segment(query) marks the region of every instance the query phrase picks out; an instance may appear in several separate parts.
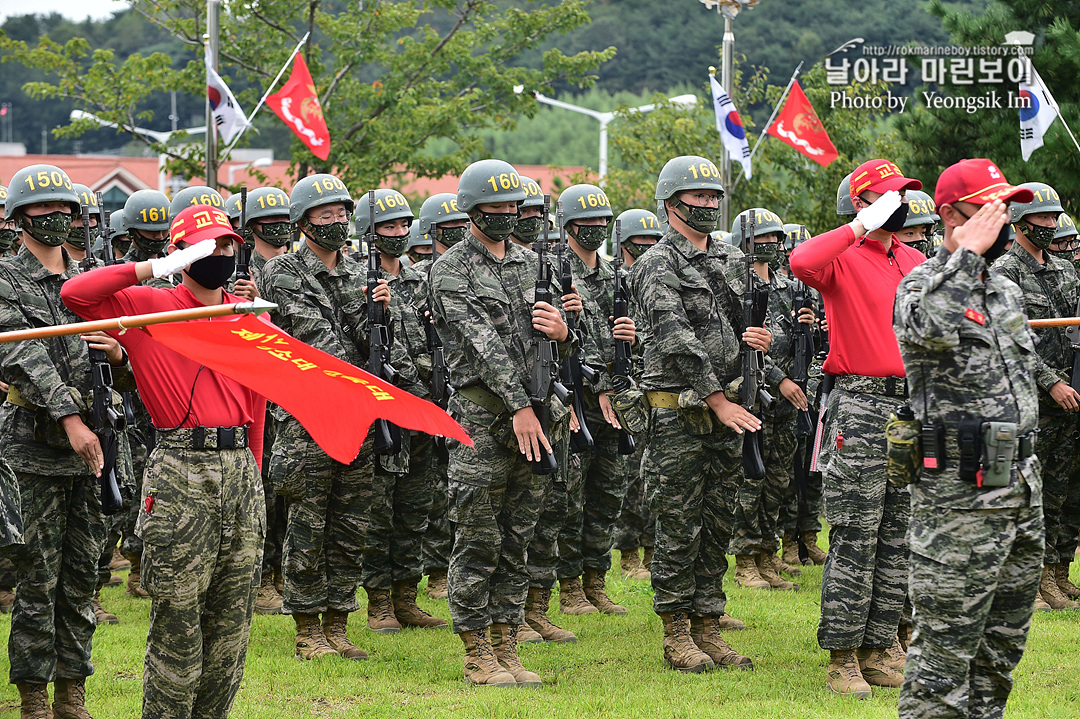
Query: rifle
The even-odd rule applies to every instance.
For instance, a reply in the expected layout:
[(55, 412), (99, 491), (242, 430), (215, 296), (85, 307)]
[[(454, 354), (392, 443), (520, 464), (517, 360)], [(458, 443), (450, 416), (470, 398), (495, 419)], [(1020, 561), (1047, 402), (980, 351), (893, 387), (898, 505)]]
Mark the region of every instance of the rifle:
[[(443, 344), (435, 328), (432, 313), (429, 305), (427, 313), (418, 309), (419, 318), (425, 329), (427, 345), (427, 350), (431, 356), (432, 362), (432, 373), (430, 381), (430, 391), (432, 401), (443, 409), (447, 407), (450, 387), (449, 380), (449, 372), (446, 362)], [(428, 278), (428, 286), (431, 287), (431, 280), (432, 266), (438, 255), (436, 248), (435, 232), (431, 232), (432, 259), (427, 268)]]
[[(534, 356), (527, 389), (531, 404), (545, 437), (550, 437), (550, 408), (547, 401), (552, 393), (565, 403), (569, 397), (569, 391), (559, 380), (558, 344), (534, 327), (532, 331)], [(551, 285), (553, 281), (551, 266), (548, 261), (550, 195), (544, 195), (544, 203), (542, 239), (532, 244), (537, 254), (538, 271), (534, 294), (534, 304), (541, 302), (553, 304)], [(555, 456), (541, 447), (540, 457), (531, 463), (533, 472), (540, 475), (555, 473), (558, 468)]]
[[(249, 281), (251, 280), (250, 267), (250, 262), (253, 248), (252, 245), (253, 240), (247, 240), (238, 244), (237, 250), (236, 273), (236, 279)], [(240, 233), (246, 228), (246, 212), (247, 190), (246, 185), (242, 185), (240, 192), (241, 196), (240, 205), (241, 212), (240, 221)]]
[[(812, 309), (813, 301), (807, 287), (803, 282), (796, 280), (794, 296), (794, 359), (792, 367), (792, 379), (805, 394), (809, 378), (809, 367), (815, 352), (813, 333), (813, 327), (797, 320), (802, 309)], [(800, 410), (798, 416), (796, 437), (808, 437), (814, 434), (815, 421), (808, 410)]]
[[(374, 300), (374, 294), (380, 278), (381, 260), (379, 252), (375, 244), (376, 239), (375, 226), (375, 191), (368, 192), (369, 212), (369, 226), (366, 240), (368, 244), (368, 270), (366, 279), (369, 335), (369, 353), (367, 370), (370, 374), (393, 384), (397, 377), (397, 372), (390, 363), (390, 349), (392, 341), (386, 309), (381, 303)], [(375, 444), (374, 451), (376, 455), (393, 455), (401, 452), (401, 429), (383, 418), (375, 421)]]
[[(754, 232), (756, 213), (751, 213), (748, 237), (747, 232), (747, 219), (744, 214), (740, 219), (741, 244), (749, 250), (744, 259), (746, 267), (744, 291), (742, 299), (744, 327), (763, 327), (766, 317), (769, 292), (767, 288), (754, 288), (755, 275), (754, 262)], [(770, 408), (774, 398), (764, 389), (765, 368), (763, 352), (744, 343), (741, 350), (742, 367), (741, 406), (760, 418), (760, 407)], [(742, 451), (743, 467), (747, 478), (758, 480), (765, 478), (763, 455), (763, 435), (761, 431), (743, 434)]]
[(99, 261), (93, 256), (91, 236), (89, 222), (89, 209), (88, 205), (81, 205), (81, 215), (85, 240), (86, 244), (84, 257), (79, 263), (80, 269), (84, 272), (90, 271), (98, 265)]
[(110, 219), (104, 208), (103, 203), (102, 193), (97, 192), (96, 197), (99, 213), (99, 227), (102, 246), (103, 261), (106, 266), (117, 264), (118, 260), (115, 257), (115, 253), (112, 244), (112, 240), (113, 232), (110, 225)]
[[(629, 341), (615, 339), (615, 357), (612, 369), (612, 387), (617, 392), (627, 391), (633, 384), (632, 375), (632, 349)], [(613, 314), (616, 319), (629, 315), (629, 300), (622, 274), (621, 221), (615, 222), (615, 250), (613, 264), (615, 277)], [(619, 433), (618, 452), (622, 455), (632, 455), (636, 449), (634, 437), (621, 428)]]
[[(560, 367), (560, 379), (570, 392), (572, 397), (572, 405), (580, 427), (579, 431), (571, 434), (570, 445), (572, 452), (577, 453), (594, 450), (595, 442), (587, 424), (584, 409), (584, 379), (595, 385), (600, 375), (584, 361), (584, 347), (583, 336), (578, 333), (575, 314), (567, 311), (566, 322), (570, 336), (578, 337), (578, 343), (575, 353)], [(560, 238), (557, 254), (560, 276), (561, 291), (564, 296), (574, 292), (573, 285), (572, 266), (567, 252), (571, 252), (563, 222), (562, 201), (557, 203), (557, 215), (556, 222), (560, 229)]]

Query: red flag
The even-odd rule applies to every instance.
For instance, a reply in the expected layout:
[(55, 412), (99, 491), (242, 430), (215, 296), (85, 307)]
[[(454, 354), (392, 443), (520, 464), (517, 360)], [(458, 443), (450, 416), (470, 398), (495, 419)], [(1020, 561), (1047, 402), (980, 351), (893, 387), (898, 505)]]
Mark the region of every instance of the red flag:
[(816, 113), (803, 91), (798, 81), (795, 81), (783, 108), (773, 125), (768, 128), (767, 132), (788, 144), (801, 153), (823, 166), (827, 166), (837, 158), (838, 154)]
[(266, 103), (294, 132), (311, 151), (322, 160), (327, 160), (330, 152), (330, 136), (318, 98), (317, 92), (306, 63), (299, 52), (295, 58), (293, 68), (289, 79), (279, 92), (267, 97)]
[(350, 364), (295, 339), (271, 324), (250, 314), (226, 318), (157, 325), (146, 328), (155, 340), (181, 354), (245, 386), (284, 408), (300, 422), (324, 451), (338, 462), (349, 463), (356, 457), (371, 425), (379, 417), (405, 428), (456, 439), (470, 446), (472, 442), (463, 428), (438, 406), (391, 385)]

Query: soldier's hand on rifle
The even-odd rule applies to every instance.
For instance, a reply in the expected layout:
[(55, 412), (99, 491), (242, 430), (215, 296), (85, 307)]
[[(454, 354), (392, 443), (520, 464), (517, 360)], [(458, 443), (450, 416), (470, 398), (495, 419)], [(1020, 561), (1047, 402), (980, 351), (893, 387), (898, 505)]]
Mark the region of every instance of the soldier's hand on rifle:
[(742, 340), (749, 346), (754, 349), (767, 353), (771, 344), (772, 335), (767, 329), (759, 327), (747, 327), (742, 336)]
[(570, 406), (570, 414), (569, 427), (572, 432), (579, 432), (581, 427), (580, 422), (577, 416), (572, 402)]
[(100, 350), (105, 351), (109, 364), (115, 367), (120, 366), (123, 362), (123, 351), (118, 341), (104, 332), (93, 332), (80, 335), (81, 339), (87, 342), (91, 349)]
[(740, 405), (729, 401), (722, 392), (715, 392), (704, 399), (721, 423), (730, 428), (739, 434), (743, 434), (744, 430), (754, 432), (760, 430), (762, 426), (762, 421)]
[(558, 342), (565, 342), (568, 336), (568, 329), (559, 311), (546, 302), (537, 302), (534, 306), (532, 317), (532, 324), (535, 329), (541, 332), (549, 338)]
[(94, 473), (96, 477), (100, 477), (104, 464), (104, 457), (98, 437), (94, 433), (83, 421), (77, 413), (60, 418), (60, 424), (64, 429), (72, 447)]
[(622, 317), (615, 319), (609, 316), (609, 320), (613, 320), (614, 324), (613, 331), (613, 335), (616, 340), (627, 341), (633, 345), (636, 341), (636, 327), (634, 321), (629, 317)]
[(611, 405), (610, 398), (611, 390), (599, 392), (598, 400), (604, 417), (608, 424), (620, 431), (622, 428)]
[(809, 308), (802, 308), (798, 311), (797, 322), (812, 325), (815, 323), (816, 318), (813, 309)]
[(258, 289), (254, 282), (250, 280), (239, 279), (235, 282), (232, 294), (242, 297), (249, 301), (253, 301), (260, 296)]
[(574, 292), (561, 297), (564, 312), (573, 312), (580, 313), (583, 309), (582, 299), (574, 287)]
[(520, 450), (529, 462), (540, 460), (540, 448), (542, 447), (548, 452), (553, 451), (543, 431), (539, 420), (531, 407), (526, 407), (515, 412), (513, 416), (513, 428), (518, 440)]
[(823, 315), (820, 321), (820, 330), (827, 333), (829, 330), (827, 317)]
[(1066, 382), (1059, 381), (1050, 387), (1048, 391), (1052, 398), (1067, 412), (1075, 412), (1080, 411), (1080, 395)]
[(808, 401), (804, 392), (795, 382), (786, 377), (780, 384), (780, 390), (782, 395), (793, 405), (802, 412), (808, 409)]
[[(385, 307), (389, 307), (391, 295), (387, 280), (383, 279), (378, 279), (378, 285), (375, 289), (374, 296), (375, 301), (383, 303)], [(366, 295), (367, 288), (363, 286), (362, 290)]]
[(6, 394), (9, 390), (10, 387), (8, 383), (2, 382), (0, 382), (0, 393), (4, 393)]

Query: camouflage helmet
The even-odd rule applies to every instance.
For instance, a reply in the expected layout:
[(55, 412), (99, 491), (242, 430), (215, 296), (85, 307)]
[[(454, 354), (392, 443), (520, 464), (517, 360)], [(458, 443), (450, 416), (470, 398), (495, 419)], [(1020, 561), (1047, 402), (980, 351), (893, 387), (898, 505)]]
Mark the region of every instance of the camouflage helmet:
[(1009, 204), (1010, 222), (1015, 223), (1023, 219), (1026, 215), (1041, 213), (1059, 213), (1064, 212), (1058, 193), (1049, 184), (1038, 182), (1021, 183), (1018, 187), (1031, 190), (1034, 195), (1033, 201), (1027, 203), (1013, 202)]
[(803, 225), (795, 223), (786, 223), (783, 225), (784, 233), (784, 247), (789, 252), (796, 247), (810, 238), (811, 236), (808, 229)]
[(1058, 217), (1057, 226), (1057, 230), (1055, 234), (1055, 243), (1066, 238), (1078, 235), (1078, 231), (1072, 218), (1067, 212), (1062, 212)]
[(248, 223), (255, 219), (274, 216), (289, 216), (289, 197), (282, 189), (275, 187), (258, 187), (247, 194), (246, 219)]
[(459, 220), (469, 220), (468, 215), (458, 209), (456, 194), (447, 192), (435, 194), (423, 202), (419, 214), (419, 231), (425, 235), (430, 235), (438, 224)]
[(0, 184), (0, 208), (5, 208), (7, 199), (7, 187)]
[(611, 241), (615, 242), (615, 227), (620, 224), (622, 243), (628, 242), (631, 237), (640, 236), (648, 236), (659, 240), (663, 235), (660, 223), (655, 214), (647, 210), (639, 209), (630, 209), (621, 213), (612, 224)]
[(38, 164), (22, 168), (13, 175), (8, 186), (8, 197), (6, 201), (5, 211), (9, 217), (15, 215), (20, 208), (33, 204), (49, 202), (65, 202), (69, 204), (74, 215), (80, 212), (80, 202), (68, 174), (57, 166), (45, 164)]
[(225, 201), (225, 209), (228, 217), (231, 220), (239, 221), (243, 213), (242, 211), (241, 202), (242, 196), (240, 192), (237, 192), (230, 195)]
[(668, 161), (659, 174), (654, 197), (657, 201), (657, 217), (662, 222), (666, 222), (667, 216), (664, 201), (672, 197), (679, 191), (697, 189), (709, 189), (718, 191), (721, 197), (725, 196), (720, 173), (712, 161), (700, 156), (679, 156)]
[(89, 186), (81, 183), (73, 183), (73, 187), (80, 202), (80, 215), (81, 213), (81, 208), (85, 206), (89, 209), (89, 213), (92, 219), (98, 216), (98, 205), (96, 195)]
[(579, 219), (600, 218), (612, 219), (613, 213), (609, 201), (605, 193), (600, 187), (589, 184), (577, 184), (566, 189), (559, 195), (559, 201), (562, 211), (562, 228)]
[(521, 208), (530, 207), (542, 207), (544, 203), (544, 194), (539, 184), (531, 178), (521, 175), (520, 177), (522, 185), (526, 192), (526, 198), (520, 205)]
[(783, 241), (786, 235), (783, 222), (777, 215), (764, 208), (752, 208), (742, 212), (735, 217), (732, 226), (730, 243), (745, 251), (746, 248), (741, 245), (741, 219), (746, 216), (748, 228), (752, 212), (755, 221), (754, 232), (754, 238), (769, 234), (779, 234), (778, 240)]
[[(405, 217), (411, 224), (414, 218), (411, 208), (406, 198), (397, 190), (386, 188), (374, 189), (374, 225)], [(370, 207), (369, 194), (365, 194), (360, 198), (355, 214), (355, 227), (358, 235), (363, 235), (373, 230), (369, 217)]]
[(505, 161), (496, 159), (485, 159), (471, 164), (460, 175), (457, 196), (457, 208), (467, 214), (479, 204), (492, 203), (515, 202), (522, 203), (527, 197), (527, 192), (523, 185), (520, 177), (514, 167)]
[(339, 202), (344, 203), (347, 212), (352, 213), (354, 208), (354, 203), (348, 189), (340, 179), (330, 174), (314, 174), (301, 179), (294, 186), (290, 195), (289, 212), (290, 222), (295, 224), (302, 219), (310, 209), (327, 204)]
[(850, 181), (853, 173), (849, 173), (842, 181), (839, 186), (837, 191), (836, 206), (836, 214), (839, 216), (852, 216), (857, 214), (853, 202), (850, 191)]
[(409, 241), (406, 249), (407, 251), (419, 246), (426, 246), (430, 245), (430, 240), (425, 234), (420, 231), (420, 220), (414, 219), (410, 226)]
[(128, 227), (123, 209), (118, 209), (109, 214), (109, 224), (113, 237), (125, 237), (128, 233)]
[(225, 200), (218, 191), (204, 185), (191, 185), (180, 190), (174, 194), (170, 207), (170, 215), (175, 218), (182, 210), (195, 205), (207, 205), (220, 209), (225, 209)]
[(124, 218), (127, 229), (137, 229), (151, 231), (170, 230), (170, 203), (165, 194), (156, 190), (146, 189), (137, 191), (130, 196), (124, 205)]
[(908, 201), (908, 208), (907, 217), (903, 226), (905, 228), (936, 224), (939, 217), (936, 213), (936, 204), (929, 194), (920, 190), (908, 189), (905, 196)]
[(710, 238), (715, 241), (729, 244), (737, 247), (737, 239), (730, 232), (719, 230), (710, 233)]

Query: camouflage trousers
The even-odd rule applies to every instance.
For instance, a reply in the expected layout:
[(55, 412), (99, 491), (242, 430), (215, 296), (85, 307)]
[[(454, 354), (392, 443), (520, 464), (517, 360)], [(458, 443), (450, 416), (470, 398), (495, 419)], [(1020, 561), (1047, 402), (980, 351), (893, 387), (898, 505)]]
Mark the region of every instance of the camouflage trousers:
[(705, 616), (721, 616), (724, 612), (726, 598), (722, 582), (728, 567), (726, 552), (731, 537), (737, 491), (743, 477), (741, 462), (741, 436), (716, 422), (716, 428), (709, 434), (693, 435), (684, 429), (674, 409), (652, 408), (648, 439), (642, 462), (646, 499), (655, 519), (655, 546), (651, 569), (655, 611), (660, 614), (683, 610)]
[(447, 515), (448, 506), (447, 499), (447, 453), (436, 446), (433, 467), (433, 487), (431, 509), (428, 519), (428, 525), (423, 538), (422, 550), (424, 573), (429, 575), (434, 572), (447, 570), (452, 547), (452, 537), (453, 531)]
[(567, 484), (568, 496), (568, 511), (558, 538), (559, 556), (557, 575), (559, 579), (579, 577), (587, 568), (605, 574), (610, 568), (614, 526), (622, 506), (626, 482), (626, 460), (618, 451), (619, 432), (605, 421), (598, 403), (594, 409), (586, 403), (585, 416), (595, 442), (593, 451), (571, 454)]
[(24, 525), (24, 545), (15, 556), (17, 587), (8, 644), (11, 683), (46, 683), (61, 679), (77, 679), (92, 675), (94, 670), (91, 658), (95, 620), (92, 603), (97, 581), (97, 561), (103, 545), (105, 532), (96, 478), (90, 474), (58, 477), (19, 472), (18, 477)]
[(558, 434), (562, 438), (553, 445), (554, 454), (558, 463), (558, 470), (549, 481), (544, 482), (545, 489), (541, 502), (541, 511), (528, 547), (526, 565), (529, 587), (553, 590), (557, 580), (557, 567), (559, 560), (559, 536), (567, 517), (570, 513), (567, 481), (570, 474), (569, 421), (567, 416), (564, 432)]
[(360, 582), (364, 547), (371, 533), (369, 508), (374, 502), (374, 464), (368, 440), (359, 456), (347, 465), (331, 459), (295, 420), (290, 419), (279, 426), (271, 458), (270, 474), (275, 490), (286, 499), (286, 524), (282, 557), (284, 584), (283, 610), (286, 614), (323, 612), (331, 609), (344, 612), (358, 611), (356, 592)]
[(791, 484), (791, 468), (796, 449), (795, 422), (793, 417), (783, 417), (779, 420), (766, 416), (763, 423), (764, 463), (767, 475), (761, 480), (745, 479), (738, 489), (734, 520), (734, 527), (728, 551), (734, 555), (772, 554), (778, 550), (779, 544), (777, 536), (780, 507)]
[[(254, 457), (248, 449), (192, 450), (164, 440), (152, 452), (145, 474), (137, 533), (143, 539), (142, 586), (153, 598), (144, 670), (142, 716), (146, 719), (207, 719), (227, 717), (243, 675), (252, 615), (259, 584), (265, 517), (264, 498)], [(148, 494), (154, 496), (149, 512), (146, 507)]]
[(393, 582), (406, 581), (412, 584), (418, 583), (423, 574), (422, 561), (422, 547), (435, 491), (435, 441), (431, 435), (414, 433), (409, 440), (409, 460), (407, 472), (391, 472), (376, 464), (374, 479), (373, 501), (369, 509), (369, 530), (364, 548), (361, 584), (368, 589), (390, 589)]
[[(805, 439), (805, 444), (798, 446), (793, 460), (789, 484), (780, 507), (778, 522), (778, 530), (781, 535), (793, 533), (797, 535), (806, 532), (819, 533), (822, 529), (820, 518), (823, 512), (822, 477), (820, 471), (812, 474), (808, 471), (810, 454), (813, 450), (813, 436), (796, 440)], [(805, 495), (800, 496), (796, 478), (795, 463), (804, 462), (805, 471)]]
[(19, 480), (9, 466), (0, 457), (0, 587), (15, 587), (15, 567), (8, 554), (18, 552), (24, 543), (23, 530), (24, 528)]
[(905, 538), (910, 512), (910, 492), (890, 486), (885, 477), (886, 447), (884, 424), (897, 403), (896, 398), (834, 390), (829, 401), (830, 419), (823, 444), (828, 446), (824, 478), (825, 515), (830, 525), (829, 552), (823, 568), (818, 642), (823, 650), (891, 647), (898, 626), (907, 588), (907, 547)]
[[(1080, 442), (1078, 438), (1078, 422), (1075, 415), (1040, 415), (1037, 453), (1043, 467), (1043, 509), (1045, 520), (1045, 565), (1052, 565), (1061, 562), (1071, 562), (1076, 546), (1078, 517), (1065, 515), (1065, 506), (1068, 501), (1074, 511), (1080, 501)], [(1073, 537), (1066, 536), (1071, 530)]]
[(551, 478), (532, 473), (531, 466), (516, 448), (516, 442), (505, 429), (496, 436), (490, 428), (496, 416), (459, 395), (450, 400), (450, 413), (466, 430), (475, 443), (471, 448), (451, 439), (448, 472), (449, 518), (454, 527), (454, 544), (449, 565), (449, 604), (455, 632), (478, 630), (495, 623), (521, 624), (524, 619), (524, 601), (527, 590), (526, 553), (540, 513), (542, 499)]
[(275, 424), (268, 408), (265, 425), (262, 465), (262, 482), (266, 512), (265, 526), (266, 528), (263, 549), (262, 574), (271, 576), (281, 572), (281, 562), (285, 530), (286, 511), (284, 498), (277, 495), (270, 477), (270, 461), (274, 442)]
[(16, 566), (10, 555), (14, 554), (21, 549), (18, 545), (9, 545), (5, 548), (6, 552), (0, 555), (0, 589), (4, 589), (13, 590), (17, 583)]
[(619, 517), (617, 521), (613, 543), (615, 548), (621, 551), (631, 551), (641, 547), (651, 548), (654, 544), (653, 519), (644, 498), (644, 484), (641, 472), (641, 460), (645, 445), (645, 437), (638, 437), (636, 443), (636, 452), (627, 458), (627, 484)]
[(1043, 561), (1043, 519), (1040, 507), (987, 510), (963, 510), (929, 507), (913, 509), (910, 533), (910, 591), (914, 607), (914, 636), (908, 651), (905, 679), (899, 699), (900, 719), (1001, 718), (1013, 684), (1012, 671), (1023, 656)]

